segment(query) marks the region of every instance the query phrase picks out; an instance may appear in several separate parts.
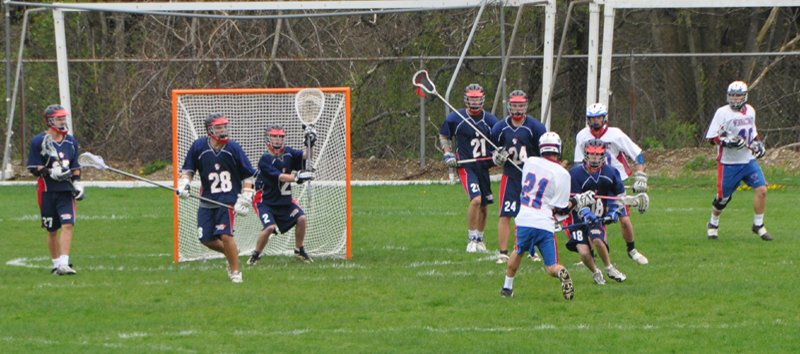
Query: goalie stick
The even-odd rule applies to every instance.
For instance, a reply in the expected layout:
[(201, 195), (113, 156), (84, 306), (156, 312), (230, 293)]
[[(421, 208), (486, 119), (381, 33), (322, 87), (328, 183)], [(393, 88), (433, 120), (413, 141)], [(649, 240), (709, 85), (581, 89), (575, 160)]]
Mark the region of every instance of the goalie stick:
[[(170, 190), (174, 192), (179, 192), (178, 189), (163, 185), (155, 182), (129, 173), (109, 167), (104, 162), (103, 158), (87, 152), (80, 155), (78, 159), (79, 164), (82, 166), (103, 170), (107, 170), (133, 178), (150, 184), (159, 187)], [(210, 199), (196, 195), (190, 194), (191, 197), (233, 210), (235, 207)]]
[[(54, 144), (52, 136), (48, 132), (44, 136), (41, 147), (42, 148), (41, 153), (42, 156), (48, 156), (52, 159), (55, 160), (62, 169), (65, 169), (63, 162), (59, 156)], [(73, 196), (77, 196), (78, 193), (75, 188), (73, 181), (70, 178), (66, 180), (70, 185), (72, 192)]]
[[(482, 131), (477, 128), (470, 120), (465, 117), (456, 109), (443, 97), (437, 92), (435, 85), (430, 79), (427, 70), (420, 70), (413, 75), (412, 84), (424, 93), (435, 95), (440, 99), (462, 119), (466, 123), (477, 133), (481, 136), (496, 150), (502, 150), (492, 142), (492, 140), (485, 136)], [(511, 164), (521, 171), (522, 171), (522, 167), (513, 163)]]
[[(649, 196), (645, 193), (641, 193), (633, 196), (628, 196), (616, 197), (596, 195), (594, 197), (598, 199), (615, 200), (619, 200), (625, 205), (634, 207), (638, 212), (642, 213), (646, 212), (649, 208)], [(575, 193), (570, 193), (571, 197), (577, 194)]]
[[(295, 109), (298, 118), (301, 122), (304, 129), (312, 130), (314, 125), (323, 113), (325, 105), (325, 94), (319, 89), (310, 88), (299, 91), (295, 96)], [(303, 167), (307, 171), (314, 171), (313, 164), (310, 169), (309, 166), (313, 157), (313, 152), (310, 140), (307, 143), (307, 149), (308, 155)], [(306, 188), (307, 192), (307, 199), (308, 209), (311, 209), (311, 181), (307, 181), (308, 184)]]

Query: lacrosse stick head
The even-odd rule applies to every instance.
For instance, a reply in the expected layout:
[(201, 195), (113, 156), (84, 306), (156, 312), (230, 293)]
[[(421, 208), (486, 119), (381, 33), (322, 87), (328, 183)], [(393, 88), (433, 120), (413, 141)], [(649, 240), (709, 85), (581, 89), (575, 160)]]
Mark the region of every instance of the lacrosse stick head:
[(314, 124), (322, 114), (325, 106), (325, 95), (321, 90), (312, 88), (310, 89), (304, 89), (298, 92), (295, 96), (295, 109), (298, 117), (304, 126), (309, 126)]
[(641, 213), (643, 213), (647, 211), (649, 207), (649, 196), (645, 193), (641, 193), (634, 196), (635, 204), (635, 208)]
[(102, 157), (94, 155), (88, 152), (81, 154), (78, 158), (78, 163), (83, 167), (87, 167), (104, 170), (109, 168), (104, 162)]
[(42, 141), (41, 148), (41, 156), (47, 156), (51, 157), (51, 159), (55, 160), (60, 161), (57, 150), (54, 145), (54, 141), (52, 137), (49, 133), (45, 133)]
[(434, 83), (430, 79), (427, 70), (420, 70), (414, 74), (412, 79), (412, 83), (417, 89), (418, 94), (424, 97), (424, 93), (431, 94), (437, 94), (436, 88)]

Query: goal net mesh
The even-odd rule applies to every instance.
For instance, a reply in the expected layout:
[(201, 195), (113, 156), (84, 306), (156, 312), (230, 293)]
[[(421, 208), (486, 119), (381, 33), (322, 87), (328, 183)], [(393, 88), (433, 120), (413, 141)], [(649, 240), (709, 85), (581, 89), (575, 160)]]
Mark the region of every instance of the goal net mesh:
[[(307, 253), (313, 257), (326, 258), (350, 258), (349, 197), (349, 88), (321, 89), (326, 94), (324, 112), (315, 125), (318, 136), (309, 166), (316, 168), (316, 179), (310, 184), (292, 185), (292, 196), (307, 215), (307, 228), (304, 244)], [(294, 97), (297, 89), (204, 90), (173, 90), (173, 159), (176, 184), (188, 150), (197, 138), (207, 136), (204, 120), (211, 113), (218, 112), (227, 116), (229, 136), (241, 145), (254, 168), (267, 149), (265, 143), (265, 129), (273, 124), (281, 124), (286, 132), (285, 145), (300, 150), (306, 150), (303, 144), (303, 127), (295, 112)], [(194, 198), (183, 199), (175, 197), (175, 261), (180, 262), (216, 258), (223, 258), (222, 254), (206, 248), (198, 240), (197, 222), (198, 200)], [(241, 256), (249, 255), (254, 249), (262, 224), (252, 208), (249, 216), (236, 218), (234, 236)], [(292, 255), (295, 242), (295, 227), (285, 233), (271, 235), (263, 255)], [(198, 193), (200, 186), (200, 175), (196, 174), (192, 183), (192, 194)]]

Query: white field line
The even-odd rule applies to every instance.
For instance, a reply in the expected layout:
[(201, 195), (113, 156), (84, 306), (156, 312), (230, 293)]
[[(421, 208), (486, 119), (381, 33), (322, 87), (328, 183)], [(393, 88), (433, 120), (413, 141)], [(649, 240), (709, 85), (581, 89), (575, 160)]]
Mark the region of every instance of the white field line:
[[(77, 220), (111, 220), (134, 219), (157, 219), (172, 218), (171, 212), (167, 213), (161, 214), (147, 214), (134, 216), (126, 214), (94, 215), (82, 215), (78, 212), (77, 216)], [(28, 214), (23, 216), (0, 219), (0, 222), (17, 222), (38, 221), (42, 218), (40, 214)]]

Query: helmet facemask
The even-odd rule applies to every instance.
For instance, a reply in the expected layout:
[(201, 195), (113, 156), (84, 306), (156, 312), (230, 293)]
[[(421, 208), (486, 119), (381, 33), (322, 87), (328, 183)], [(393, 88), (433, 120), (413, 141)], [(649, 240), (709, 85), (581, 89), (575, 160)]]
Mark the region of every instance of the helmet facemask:
[(588, 141), (584, 147), (584, 163), (586, 167), (590, 172), (594, 173), (600, 170), (600, 168), (604, 165), (606, 157), (606, 150), (605, 143), (598, 139), (593, 139)]
[(526, 116), (527, 112), (528, 104), (528, 97), (524, 92), (519, 90), (515, 90), (509, 94), (508, 107), (509, 114), (513, 120), (518, 122), (522, 120)]
[(44, 114), (47, 126), (50, 128), (52, 128), (62, 135), (66, 135), (69, 129), (67, 123), (66, 118), (69, 114), (63, 106), (57, 105), (52, 105), (47, 107)]
[(272, 126), (265, 131), (265, 142), (270, 152), (273, 156), (277, 156), (283, 153), (285, 146), (285, 137), (286, 133), (282, 126), (276, 124)]
[(227, 118), (220, 113), (212, 113), (206, 120), (207, 133), (210, 137), (216, 141), (221, 144), (227, 144), (229, 137), (227, 126), (228, 122)]
[(485, 96), (483, 88), (477, 84), (471, 84), (466, 87), (464, 95), (464, 101), (467, 108), (467, 112), (471, 115), (476, 115), (480, 113), (483, 108), (485, 101)]
[[(586, 124), (593, 130), (597, 131), (603, 129), (607, 124), (608, 120), (607, 116), (608, 112), (605, 106), (601, 103), (595, 103), (587, 108), (586, 119)], [(601, 119), (596, 117), (603, 117)]]
[(746, 84), (742, 81), (735, 81), (728, 86), (727, 95), (727, 101), (731, 108), (735, 111), (739, 111), (744, 105), (747, 101), (748, 93), (747, 95), (748, 89)]

